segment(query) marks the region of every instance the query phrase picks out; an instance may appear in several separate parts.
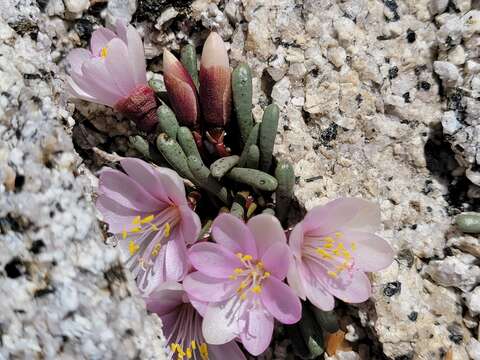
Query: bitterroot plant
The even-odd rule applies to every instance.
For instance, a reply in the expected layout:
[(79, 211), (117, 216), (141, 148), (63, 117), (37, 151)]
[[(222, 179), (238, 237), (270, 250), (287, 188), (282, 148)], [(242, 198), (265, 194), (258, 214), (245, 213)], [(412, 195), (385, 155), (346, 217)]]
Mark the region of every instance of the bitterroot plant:
[[(89, 50), (75, 48), (68, 57), (69, 73), (67, 88), (72, 96), (112, 107), (133, 121), (138, 131), (129, 140), (139, 158), (123, 158), (118, 169), (105, 168), (101, 172), (96, 205), (126, 258), (126, 266), (131, 270), (149, 310), (162, 319), (168, 343), (166, 349), (169, 359), (244, 359), (247, 352), (255, 356), (264, 352), (271, 342), (275, 322), (281, 323), (296, 355), (302, 358), (314, 358), (323, 353), (323, 337), (340, 329), (334, 313), (335, 298), (352, 303), (366, 302), (372, 292), (367, 272), (377, 271), (389, 266), (393, 258), (393, 251), (385, 240), (373, 234), (380, 226), (380, 210), (376, 204), (360, 199), (340, 199), (310, 210), (296, 226), (291, 212), (295, 180), (294, 167), (287, 161), (272, 157), (280, 115), (280, 108), (272, 103), (265, 108), (261, 122), (255, 122), (252, 116), (252, 71), (247, 64), (241, 64), (231, 71), (227, 49), (221, 37), (213, 32), (207, 37), (198, 66), (196, 49), (191, 45), (184, 46), (178, 59), (168, 49), (163, 52), (163, 85), (156, 80), (148, 83), (142, 38), (132, 26), (119, 21), (115, 32), (101, 27), (93, 33)], [(457, 220), (467, 231), (476, 228), (469, 216)]]

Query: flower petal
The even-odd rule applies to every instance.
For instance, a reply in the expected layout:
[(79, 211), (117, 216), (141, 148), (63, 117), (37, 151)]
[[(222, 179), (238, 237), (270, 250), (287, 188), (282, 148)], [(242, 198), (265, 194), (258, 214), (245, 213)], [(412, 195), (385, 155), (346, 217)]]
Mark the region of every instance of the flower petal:
[(101, 104), (106, 105), (105, 103), (93, 97), (78, 86), (71, 77), (67, 77), (66, 79), (65, 86), (67, 92), (70, 96), (84, 100)]
[(239, 281), (227, 281), (220, 279), (212, 278), (197, 271), (186, 276), (183, 283), (185, 290), (189, 296), (200, 301), (211, 302), (216, 302), (223, 301), (233, 295), (238, 287)]
[(126, 33), (129, 58), (131, 63), (135, 82), (136, 85), (143, 84), (147, 84), (146, 71), (146, 64), (144, 52), (144, 48), (142, 40), (139, 34), (136, 29), (132, 26), (128, 26)]
[(307, 299), (306, 298), (306, 292), (305, 288), (303, 284), (303, 280), (299, 273), (299, 267), (303, 266), (301, 261), (293, 260), (290, 265), (289, 270), (287, 276), (288, 284), (297, 295), (297, 296), (303, 300)]
[(355, 265), (364, 271), (371, 272), (378, 271), (390, 266), (394, 258), (394, 252), (391, 246), (383, 239), (373, 234), (361, 232), (354, 232), (344, 231), (344, 237), (350, 244), (355, 243), (355, 250), (351, 252), (355, 260)]
[(289, 267), (291, 263), (291, 253), (289, 247), (285, 243), (277, 242), (271, 245), (264, 254), (261, 260), (263, 263), (266, 270), (279, 279), (282, 280), (286, 277)]
[(95, 205), (102, 215), (104, 221), (108, 224), (109, 228), (109, 232), (117, 234), (124, 230), (128, 231), (135, 226), (132, 223), (135, 217), (139, 215), (141, 216), (144, 214), (139, 214), (138, 211), (129, 207), (126, 207), (114, 200), (107, 196), (101, 195), (97, 199)]
[(77, 48), (75, 49), (71, 50), (66, 59), (70, 67), (70, 71), (68, 72), (75, 72), (80, 75), (82, 74), (82, 66), (85, 61), (89, 60), (93, 57), (92, 56), (91, 52), (85, 49), (81, 48)]
[(102, 27), (93, 32), (93, 33), (91, 37), (90, 44), (90, 48), (93, 55), (99, 57), (102, 50), (102, 48), (106, 47), (108, 42), (113, 39), (117, 37), (117, 35), (112, 31), (106, 28)]
[[(362, 272), (356, 271), (351, 274), (343, 273), (336, 279), (329, 280), (328, 289), (331, 294), (345, 302), (350, 303), (361, 303), (367, 300), (371, 294), (371, 284), (367, 276)], [(344, 278), (348, 277), (348, 279)]]
[(302, 222), (299, 222), (293, 229), (289, 236), (288, 243), (292, 252), (292, 253), (295, 257), (299, 259), (302, 257), (304, 238), (304, 231), (303, 227)]
[(248, 319), (246, 329), (240, 333), (240, 338), (246, 350), (252, 355), (257, 356), (264, 352), (270, 344), (272, 338), (274, 321), (273, 317), (269, 315), (261, 308), (255, 308), (248, 311)]
[(189, 258), (193, 266), (204, 274), (215, 278), (224, 279), (228, 279), (228, 277), (234, 273), (234, 268), (243, 268), (242, 262), (238, 258), (237, 256), (224, 247), (218, 244), (206, 242), (195, 244), (189, 251)]
[(168, 199), (172, 202), (178, 205), (187, 204), (186, 198), (185, 187), (184, 183), (182, 179), (176, 172), (171, 169), (163, 167), (155, 167), (155, 173), (161, 182), (166, 191), (168, 195)]
[(121, 91), (123, 96), (126, 97), (136, 88), (136, 82), (134, 77), (132, 65), (130, 61), (128, 49), (125, 43), (117, 37), (108, 43), (107, 48), (107, 54), (104, 61), (107, 68), (118, 87)]
[(238, 345), (234, 340), (223, 345), (212, 345), (208, 347), (209, 354), (209, 358), (213, 360), (226, 360), (224, 359), (233, 360), (246, 360), (245, 356)]
[(336, 231), (345, 230), (352, 230), (373, 232), (379, 228), (381, 219), (380, 214), (380, 210), (377, 204), (366, 200), (353, 198), (341, 198), (328, 203), (324, 206), (319, 206), (312, 209), (308, 212), (303, 221), (305, 232), (312, 236), (322, 236)]
[(253, 237), (244, 222), (230, 214), (220, 214), (214, 221), (212, 225), (212, 234), (215, 241), (219, 244), (228, 249), (233, 253), (239, 253), (251, 255), (255, 258), (257, 257), (257, 251)]
[(115, 26), (115, 30), (116, 34), (124, 43), (128, 45), (127, 32), (127, 26), (129, 26), (129, 25), (125, 19), (120, 19), (120, 18), (116, 20)]
[(181, 218), (181, 222), (179, 225), (179, 231), (184, 242), (189, 245), (193, 244), (198, 241), (198, 239), (201, 229), (201, 224), (199, 216), (187, 205), (179, 207), (179, 210)]
[(188, 271), (189, 266), (186, 247), (185, 243), (176, 239), (172, 239), (166, 243), (167, 250), (166, 248), (165, 262), (166, 276), (167, 280), (180, 281), (184, 278)]
[(154, 168), (146, 162), (136, 158), (123, 158), (120, 162), (122, 167), (128, 175), (130, 177), (154, 197), (160, 201), (165, 202), (167, 206), (169, 204), (167, 190), (163, 185), (160, 179), (155, 172)]
[(167, 314), (175, 310), (178, 306), (183, 304), (183, 298), (184, 292), (182, 286), (178, 282), (168, 281), (170, 282), (165, 282), (156, 287), (152, 292), (145, 297), (146, 306), (148, 310), (155, 313), (160, 316)]
[(294, 293), (291, 288), (281, 281), (273, 277), (271, 277), (265, 280), (260, 297), (263, 304), (270, 314), (282, 323), (287, 324), (292, 324), (298, 322), (301, 316), (301, 304), (298, 298)]
[(108, 99), (108, 105), (113, 106), (123, 95), (121, 91), (113, 79), (110, 73), (107, 69), (103, 60), (99, 58), (93, 58), (84, 63), (82, 66), (83, 77), (75, 76), (75, 73), (72, 74), (72, 77), (79, 86), (93, 96), (100, 99)]
[(335, 303), (334, 298), (322, 283), (323, 282), (318, 281), (317, 277), (309, 271), (304, 267), (300, 273), (303, 278), (303, 282), (305, 289), (306, 295), (310, 302), (318, 308), (324, 311), (328, 311), (333, 310)]
[(278, 219), (272, 215), (266, 214), (261, 214), (254, 217), (246, 224), (252, 233), (255, 240), (258, 251), (258, 256), (261, 257), (270, 246), (276, 242), (280, 242), (286, 245), (286, 237), (281, 225)]
[(238, 335), (238, 311), (234, 310), (239, 307), (236, 304), (236, 300), (234, 296), (228, 300), (220, 303), (213, 303), (209, 304), (202, 323), (202, 331), (205, 339), (208, 344), (217, 345), (221, 345), (231, 341)]
[(106, 168), (101, 171), (99, 182), (99, 193), (109, 197), (125, 207), (133, 209), (140, 212), (151, 212), (161, 210), (163, 203), (154, 198), (148, 193), (137, 183), (131, 178), (122, 172), (115, 170)]

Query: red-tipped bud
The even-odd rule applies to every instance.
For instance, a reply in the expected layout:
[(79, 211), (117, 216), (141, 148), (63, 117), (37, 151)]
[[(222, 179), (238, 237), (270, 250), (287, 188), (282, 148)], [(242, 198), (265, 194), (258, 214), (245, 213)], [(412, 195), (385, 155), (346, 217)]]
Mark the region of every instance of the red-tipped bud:
[(164, 50), (163, 58), (164, 74), (164, 80), (169, 100), (178, 121), (182, 124), (192, 129), (197, 127), (199, 114), (199, 105), (195, 86), (191, 77), (188, 72), (172, 53), (167, 50)]
[(225, 127), (230, 118), (231, 108), (231, 76), (227, 51), (224, 43), (221, 37), (217, 33), (212, 32), (207, 39), (204, 46), (201, 59), (200, 78), (200, 101), (203, 111), (204, 118), (208, 127)]
[(118, 101), (114, 106), (115, 110), (120, 112), (135, 122), (138, 128), (144, 131), (149, 132), (153, 131), (156, 127), (158, 122), (157, 113), (156, 115), (157, 103), (155, 93), (151, 88), (145, 85), (139, 85), (131, 92), (129, 96)]

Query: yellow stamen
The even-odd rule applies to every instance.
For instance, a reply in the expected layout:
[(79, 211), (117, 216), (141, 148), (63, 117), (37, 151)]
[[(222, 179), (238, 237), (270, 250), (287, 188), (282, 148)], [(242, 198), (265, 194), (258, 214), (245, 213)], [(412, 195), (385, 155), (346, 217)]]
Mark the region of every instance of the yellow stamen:
[(243, 273), (243, 269), (239, 268), (235, 268), (234, 271), (235, 274), (239, 275)]
[(159, 227), (158, 229), (157, 225), (153, 224), (151, 224), (151, 229), (154, 231), (159, 231)]
[(152, 256), (154, 257), (158, 256), (159, 252), (161, 248), (161, 244), (159, 243), (155, 245), (151, 253)]
[(234, 281), (232, 280), (236, 280), (237, 277), (234, 275), (230, 275), (229, 274), (228, 279)]
[(140, 227), (136, 227), (130, 230), (132, 231), (129, 232), (133, 233), (137, 233), (141, 231), (141, 228)]
[(328, 252), (321, 248), (317, 248), (316, 250), (318, 254), (319, 254), (325, 259), (331, 259), (332, 257)]
[(167, 222), (164, 227), (164, 234), (167, 239), (170, 235), (171, 231), (171, 227), (169, 223)]
[(122, 237), (125, 241), (126, 237), (127, 239), (128, 233), (126, 230), (123, 230), (122, 233)]
[(190, 348), (188, 348), (187, 347), (186, 352), (187, 359), (191, 359), (192, 357), (192, 352)]
[(247, 285), (247, 282), (246, 281), (242, 281), (239, 286), (238, 290), (240, 291), (244, 289)]
[(333, 271), (328, 271), (327, 273), (330, 277), (335, 278), (337, 277), (337, 273)]
[(258, 294), (262, 291), (262, 287), (259, 285), (257, 285), (251, 289), (251, 291), (257, 294)]
[(336, 232), (335, 235), (337, 238), (341, 238), (343, 235), (344, 234), (340, 232)]
[(271, 276), (270, 272), (265, 272), (264, 274), (264, 278), (267, 278)]
[(344, 250), (343, 253), (343, 257), (348, 260), (349, 259), (351, 259), (351, 254), (346, 250)]
[(250, 255), (244, 255), (242, 258), (243, 261), (249, 261), (253, 259), (254, 258)]
[(150, 215), (146, 217), (139, 222), (142, 224), (148, 223), (150, 222), (154, 219), (154, 215)]
[(130, 240), (129, 247), (129, 249), (130, 255), (134, 255), (138, 250), (140, 246), (137, 244), (132, 240)]
[(352, 242), (351, 245), (351, 250), (354, 251), (356, 250), (357, 246), (355, 242)]
[(195, 340), (192, 340), (191, 343), (191, 348), (194, 350), (196, 350), (196, 344)]
[(331, 237), (328, 236), (323, 239), (323, 240), (330, 243), (335, 242), (335, 240)]
[(239, 253), (236, 253), (236, 255), (240, 260), (243, 256), (244, 255), (240, 252), (237, 252)]
[(208, 354), (208, 347), (206, 343), (203, 343), (200, 347), (200, 352), (202, 359), (203, 360), (207, 360), (209, 359)]
[(243, 300), (247, 299), (246, 298), (246, 294), (244, 293), (243, 293), (240, 295), (240, 299)]
[(259, 261), (257, 264), (257, 267), (261, 269), (261, 268), (265, 267), (264, 266), (263, 262)]
[(323, 249), (324, 248), (328, 249), (333, 248), (334, 244), (330, 243), (327, 243), (323, 245)]
[(132, 224), (135, 225), (139, 225), (141, 220), (141, 217), (139, 216), (137, 216), (133, 219)]
[(104, 46), (101, 50), (100, 56), (103, 58), (106, 58), (107, 54), (107, 48), (105, 47)]
[(172, 343), (171, 345), (171, 349), (174, 353), (176, 350), (177, 344), (176, 343)]

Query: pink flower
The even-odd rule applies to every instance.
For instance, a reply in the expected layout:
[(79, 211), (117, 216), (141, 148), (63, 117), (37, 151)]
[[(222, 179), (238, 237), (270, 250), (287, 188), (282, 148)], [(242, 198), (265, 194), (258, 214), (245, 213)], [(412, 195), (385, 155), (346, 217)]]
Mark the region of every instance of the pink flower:
[(204, 336), (207, 342), (213, 344), (223, 344), (239, 337), (246, 349), (253, 355), (261, 354), (268, 346), (271, 340), (275, 318), (286, 324), (296, 323), (301, 318), (301, 304), (294, 292), (282, 281), (286, 276), (291, 257), (286, 241), (286, 237), (278, 220), (274, 216), (263, 214), (254, 217), (246, 224), (231, 214), (222, 214), (217, 217), (212, 226), (212, 235), (216, 243), (205, 242), (194, 245), (189, 252), (190, 261), (198, 271), (189, 274), (184, 281), (184, 286), (189, 296), (208, 303), (202, 326)]
[(93, 33), (90, 42), (90, 50), (78, 48), (71, 51), (67, 57), (70, 75), (67, 79), (67, 90), (72, 96), (89, 101), (113, 107), (130, 117), (144, 128), (152, 128), (157, 122), (155, 111), (156, 103), (154, 92), (147, 86), (146, 67), (143, 44), (140, 36), (133, 26), (127, 26), (122, 21), (117, 21), (116, 28), (116, 33), (106, 28), (100, 28)]
[(314, 305), (323, 310), (332, 310), (334, 306), (334, 296), (346, 302), (353, 303), (360, 303), (367, 300), (371, 293), (371, 284), (365, 272), (377, 271), (387, 267), (393, 262), (393, 250), (387, 242), (373, 233), (380, 225), (380, 210), (376, 204), (360, 199), (343, 198), (331, 202), (323, 206), (316, 207), (309, 211), (302, 222), (295, 226), (289, 237), (289, 243), (294, 259), (288, 274), (288, 283), (302, 300), (308, 298)]
[(147, 309), (152, 312), (156, 313), (161, 319), (163, 324), (163, 331), (167, 339), (169, 354), (169, 359), (171, 359), (176, 355), (175, 359), (185, 359), (220, 360), (245, 360), (245, 357), (235, 341), (232, 341), (222, 345), (208, 345), (206, 342), (202, 333), (202, 316), (199, 314), (206, 310), (206, 304), (198, 301), (190, 300), (184, 291), (181, 284), (174, 282), (165, 282), (156, 287), (146, 298)]
[(190, 209), (185, 196), (185, 190), (182, 179), (171, 169), (154, 167), (141, 160), (132, 158), (121, 159), (121, 165), (126, 173), (108, 168), (103, 170), (100, 175), (99, 194), (96, 204), (97, 209), (101, 212), (109, 227), (109, 231), (115, 234), (119, 240), (120, 249), (129, 256), (127, 262), (137, 279), (137, 283), (142, 291), (147, 291), (150, 284), (170, 280), (181, 281), (189, 270), (189, 265), (186, 250), (186, 245), (196, 243), (200, 230), (200, 221), (196, 213)]

